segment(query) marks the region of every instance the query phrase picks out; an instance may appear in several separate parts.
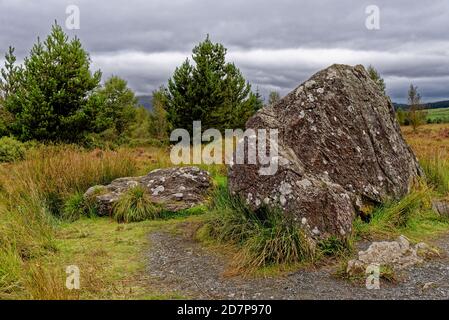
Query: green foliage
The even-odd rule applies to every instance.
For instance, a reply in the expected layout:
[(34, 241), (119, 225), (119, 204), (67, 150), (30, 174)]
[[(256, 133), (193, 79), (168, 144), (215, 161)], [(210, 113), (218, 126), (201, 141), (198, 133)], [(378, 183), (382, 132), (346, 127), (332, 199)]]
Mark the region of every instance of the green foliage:
[(98, 94), (101, 101), (101, 107), (95, 119), (95, 123), (96, 131), (99, 132), (112, 129), (117, 136), (122, 135), (129, 127), (134, 120), (136, 115), (137, 99), (132, 90), (128, 88), (126, 81), (116, 76), (111, 76), (105, 83), (104, 87), (99, 90)]
[(399, 124), (402, 125), (406, 125), (407, 114), (406, 110), (405, 112), (402, 108), (399, 108), (396, 112), (396, 116)]
[(153, 92), (153, 111), (150, 115), (150, 131), (151, 137), (159, 140), (162, 142), (167, 142), (169, 137), (168, 136), (169, 129), (170, 129), (167, 117), (167, 112), (165, 108), (168, 104), (166, 92), (164, 88), (160, 88), (160, 89)]
[(384, 80), (380, 75), (376, 69), (372, 66), (370, 65), (367, 69), (368, 73), (370, 77), (378, 86), (382, 93), (386, 94), (386, 86)]
[(408, 119), (410, 124), (413, 128), (414, 131), (416, 131), (418, 127), (426, 122), (427, 112), (423, 111), (423, 107), (421, 103), (421, 97), (418, 91), (418, 88), (411, 83), (408, 93), (408, 102), (410, 106), (408, 113)]
[(23, 68), (11, 69), (7, 64), (5, 71), (13, 74), (13, 81), (7, 79), (9, 88), (14, 86), (14, 90), (8, 92), (4, 102), (6, 110), (12, 114), (14, 119), (11, 125), (11, 131), (21, 140), (28, 140), (32, 139), (48, 141), (64, 141), (68, 142), (79, 141), (87, 131), (91, 130), (92, 120), (101, 100), (91, 93), (98, 87), (102, 73), (98, 71), (93, 74), (89, 71), (90, 61), (89, 54), (83, 49), (78, 37), (70, 40), (59, 25), (55, 24), (52, 28), (51, 33), (44, 42), (38, 40), (30, 52), (30, 56), (25, 59)]
[(14, 53), (15, 49), (10, 46), (7, 53), (5, 55), (5, 67), (1, 69), (0, 74), (0, 99), (4, 100), (17, 89), (19, 82), (19, 78), (21, 67), (15, 66), (16, 60)]
[(432, 196), (432, 191), (424, 185), (416, 188), (400, 200), (387, 203), (377, 209), (373, 212), (370, 220), (365, 222), (359, 218), (353, 222), (356, 237), (394, 237), (403, 234), (411, 238), (421, 237), (428, 233), (434, 233), (442, 227), (447, 230), (447, 225), (438, 214), (432, 211), (430, 207), (430, 200)]
[(12, 115), (6, 108), (6, 100), (17, 88), (19, 81), (18, 77), (21, 70), (19, 66), (15, 66), (16, 58), (14, 54), (14, 47), (9, 47), (8, 51), (5, 56), (5, 66), (0, 71), (0, 137), (6, 135), (10, 135), (10, 126), (13, 119)]
[(343, 239), (333, 236), (318, 242), (319, 253), (323, 256), (329, 256), (333, 257), (340, 256), (346, 256), (350, 254), (352, 249), (353, 245), (350, 239)]
[(424, 157), (420, 160), (420, 164), (424, 171), (426, 179), (429, 185), (432, 185), (436, 190), (436, 191), (442, 195), (447, 195), (449, 192), (449, 163), (448, 159), (441, 154), (437, 153), (429, 157)]
[(3, 162), (11, 162), (24, 159), (25, 154), (25, 149), (24, 144), (20, 142), (11, 137), (5, 137), (7, 136), (0, 138), (0, 163)]
[[(93, 199), (85, 199), (83, 193), (77, 192), (72, 195), (65, 201), (61, 214), (61, 218), (67, 221), (74, 221), (78, 220), (82, 215), (92, 217), (97, 215), (96, 205)], [(100, 192), (102, 190), (97, 190)]]
[(193, 49), (193, 66), (188, 59), (177, 68), (168, 83), (168, 87), (166, 91), (166, 109), (169, 121), (174, 128), (183, 128), (192, 131), (192, 122), (201, 119), (203, 128), (216, 128), (220, 130), (227, 128), (243, 128), (246, 121), (261, 105), (260, 97), (251, 92), (251, 85), (246, 82), (238, 68), (234, 64), (225, 62), (226, 49), (220, 43), (212, 43), (208, 37)]
[(253, 269), (280, 264), (289, 264), (315, 260), (315, 255), (314, 247), (309, 241), (301, 229), (297, 227), (293, 221), (279, 210), (264, 208), (255, 212), (251, 210), (238, 198), (230, 194), (226, 186), (219, 186), (214, 197), (213, 217), (203, 230), (210, 238), (225, 243), (231, 243), (239, 248), (239, 252), (235, 258), (237, 267)]
[(427, 123), (449, 123), (449, 108), (440, 108), (436, 109), (426, 109), (427, 117)]
[(159, 218), (161, 213), (160, 208), (152, 202), (149, 196), (142, 187), (138, 186), (128, 190), (125, 194), (122, 195), (118, 202), (114, 205), (113, 210), (113, 216), (118, 222), (122, 222), (127, 223)]

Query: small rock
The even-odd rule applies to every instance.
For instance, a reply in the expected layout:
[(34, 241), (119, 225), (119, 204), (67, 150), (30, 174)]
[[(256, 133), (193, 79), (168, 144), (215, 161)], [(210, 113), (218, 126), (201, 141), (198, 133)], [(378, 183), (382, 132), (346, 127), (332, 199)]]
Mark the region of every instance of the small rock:
[(406, 237), (401, 235), (396, 241), (389, 241), (373, 242), (367, 250), (358, 252), (358, 259), (353, 259), (348, 262), (347, 270), (348, 274), (352, 275), (362, 272), (370, 265), (390, 266), (397, 270), (401, 270), (406, 268), (423, 262), (424, 261), (423, 257), (426, 257), (431, 250), (429, 246), (423, 243), (420, 243), (414, 246), (411, 246), (409, 241)]

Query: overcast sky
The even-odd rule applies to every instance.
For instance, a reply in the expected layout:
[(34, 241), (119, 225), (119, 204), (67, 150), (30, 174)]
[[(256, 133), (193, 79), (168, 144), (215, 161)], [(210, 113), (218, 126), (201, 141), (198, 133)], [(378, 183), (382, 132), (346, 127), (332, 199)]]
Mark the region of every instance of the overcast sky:
[[(193, 46), (210, 34), (212, 40), (224, 44), (228, 49), (228, 61), (235, 62), (252, 85), (265, 95), (271, 90), (276, 90), (284, 95), (322, 68), (334, 63), (374, 65), (385, 79), (388, 92), (394, 101), (405, 102), (407, 89), (411, 82), (417, 85), (426, 102), (449, 98), (449, 0), (398, 0), (394, 1), (334, 0), (271, 0), (228, 0), (224, 1), (204, 0), (69, 0), (0, 0), (0, 50), (5, 52), (9, 45), (15, 46), (19, 60), (24, 58), (38, 36), (46, 37), (55, 18), (64, 28), (67, 16), (66, 7), (72, 3), (80, 8), (80, 30), (66, 30), (71, 35), (78, 35), (84, 46), (90, 53), (94, 68), (101, 69), (106, 77), (113, 74), (123, 77), (138, 94), (147, 94), (167, 81), (176, 67), (189, 55)], [(380, 30), (368, 30), (365, 24), (368, 15), (365, 11), (368, 5), (377, 5), (380, 10)]]

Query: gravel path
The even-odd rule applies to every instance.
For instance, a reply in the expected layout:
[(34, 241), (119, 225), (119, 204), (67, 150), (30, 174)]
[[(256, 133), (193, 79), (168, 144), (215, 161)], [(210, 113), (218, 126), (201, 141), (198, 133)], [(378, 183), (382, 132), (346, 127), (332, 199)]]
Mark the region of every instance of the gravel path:
[(381, 288), (377, 290), (367, 290), (363, 284), (355, 284), (334, 277), (332, 267), (327, 267), (316, 270), (301, 270), (283, 276), (270, 278), (252, 278), (230, 277), (223, 276), (226, 266), (226, 259), (201, 247), (199, 243), (191, 240), (187, 237), (163, 232), (157, 232), (149, 234), (151, 246), (148, 253), (148, 272), (151, 278), (149, 285), (152, 289), (156, 289), (162, 293), (177, 293), (192, 299), (391, 299), (449, 299), (449, 236), (441, 239), (436, 243), (441, 249), (444, 257), (427, 262), (423, 265), (411, 268), (401, 275), (401, 281), (397, 284), (393, 284), (381, 282)]

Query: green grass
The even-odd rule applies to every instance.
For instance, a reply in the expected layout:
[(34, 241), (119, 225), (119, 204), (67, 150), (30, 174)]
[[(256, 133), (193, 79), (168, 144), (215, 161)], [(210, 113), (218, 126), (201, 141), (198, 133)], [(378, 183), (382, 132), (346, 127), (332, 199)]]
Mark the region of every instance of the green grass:
[(442, 153), (435, 152), (434, 154), (428, 157), (421, 159), (420, 164), (424, 171), (427, 181), (431, 185), (437, 190), (440, 195), (445, 195), (449, 193), (449, 160)]
[(449, 108), (440, 108), (438, 109), (427, 109), (425, 110), (427, 114), (427, 119), (432, 121), (433, 122), (434, 122), (439, 119), (441, 119), (441, 122), (449, 122)]
[(63, 207), (62, 210), (61, 218), (68, 221), (74, 221), (79, 219), (83, 215), (89, 215), (95, 213), (95, 209), (93, 206), (89, 206), (88, 202), (87, 202), (82, 193), (77, 192), (68, 198)]
[(58, 283), (63, 271), (49, 267), (46, 271), (41, 269), (48, 258), (59, 254), (55, 236), (59, 223), (59, 218), (65, 214), (72, 219), (78, 215), (77, 210), (81, 204), (79, 193), (84, 192), (89, 186), (107, 182), (117, 177), (129, 175), (136, 170), (134, 162), (125, 152), (87, 152), (71, 146), (42, 147), (29, 151), (25, 160), (9, 165), (0, 166), (0, 285), (0, 296), (43, 299), (62, 298), (66, 296), (60, 286), (55, 287)]
[[(368, 223), (359, 219), (354, 222), (354, 238), (344, 240), (333, 238), (312, 245), (290, 219), (279, 211), (265, 209), (253, 212), (239, 199), (228, 194), (225, 166), (201, 166), (211, 172), (216, 189), (211, 206), (200, 206), (174, 213), (154, 208), (142, 190), (132, 189), (121, 202), (118, 219), (123, 224), (109, 218), (96, 218), (91, 204), (85, 202), (81, 194), (91, 185), (106, 183), (116, 177), (148, 173), (149, 169), (168, 166), (167, 153), (162, 150), (137, 149), (132, 151), (132, 157), (127, 156), (128, 152), (87, 152), (69, 147), (52, 147), (31, 152), (24, 161), (0, 167), (0, 298), (63, 299), (87, 299), (108, 298), (175, 299), (184, 297), (175, 292), (162, 295), (158, 287), (149, 288), (142, 254), (152, 246), (147, 241), (149, 232), (160, 230), (171, 232), (185, 231), (185, 222), (203, 226), (197, 236), (202, 240), (220, 244), (220, 252), (228, 248), (233, 257), (235, 270), (239, 272), (253, 271), (260, 274), (276, 275), (280, 269), (293, 271), (301, 266), (331, 258), (345, 259), (351, 252), (353, 241), (363, 238), (372, 239), (389, 239), (403, 234), (413, 241), (425, 241), (449, 230), (449, 221), (431, 210), (430, 199), (435, 196), (446, 197), (449, 191), (449, 164), (443, 155), (421, 159), (430, 188), (418, 188), (402, 199), (375, 209)], [(65, 266), (76, 264), (82, 271), (82, 290), (76, 293), (64, 290)]]
[(424, 186), (415, 189), (399, 201), (388, 203), (374, 210), (371, 217), (370, 221), (366, 222), (358, 218), (354, 222), (354, 234), (357, 239), (363, 238), (372, 239), (390, 239), (398, 236), (402, 234), (414, 241), (423, 241), (449, 230), (449, 220), (435, 212), (431, 208), (430, 201), (433, 195), (432, 190)]
[(159, 287), (149, 287), (148, 271), (145, 264), (145, 252), (151, 249), (151, 244), (148, 240), (148, 234), (155, 231), (161, 231), (171, 232), (178, 229), (178, 224), (185, 222), (197, 222), (203, 220), (202, 216), (193, 216), (189, 217), (180, 217), (164, 220), (153, 220), (124, 224), (119, 223), (109, 218), (103, 217), (91, 218), (83, 217), (75, 222), (62, 224), (57, 234), (57, 244), (60, 252), (49, 260), (49, 264), (57, 265), (63, 271), (67, 265), (78, 265), (81, 272), (81, 289), (79, 293), (79, 299), (181, 299), (186, 298), (176, 292), (161, 294)]
[(114, 219), (119, 222), (123, 222), (127, 223), (132, 222), (138, 222), (146, 220), (152, 220), (160, 218), (162, 209), (151, 201), (150, 197), (143, 187), (137, 186), (130, 189), (122, 195), (118, 201), (114, 204), (112, 212)]
[(290, 219), (279, 210), (264, 208), (255, 212), (251, 210), (237, 197), (231, 196), (226, 186), (219, 185), (215, 193), (210, 220), (200, 231), (200, 238), (204, 240), (213, 239), (221, 243), (230, 244), (238, 248), (237, 252), (233, 260), (235, 268), (243, 271), (251, 271), (276, 265), (309, 262), (315, 260), (315, 249), (313, 245), (305, 235), (303, 231), (295, 225), (292, 219)]

